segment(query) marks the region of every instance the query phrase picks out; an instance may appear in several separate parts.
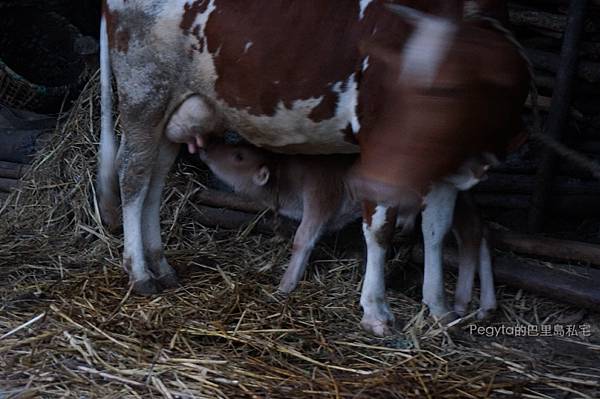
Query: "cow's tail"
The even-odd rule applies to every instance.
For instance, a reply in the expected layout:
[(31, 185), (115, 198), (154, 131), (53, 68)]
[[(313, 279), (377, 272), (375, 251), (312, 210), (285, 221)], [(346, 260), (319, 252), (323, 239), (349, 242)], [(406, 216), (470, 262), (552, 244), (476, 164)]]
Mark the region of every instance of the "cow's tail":
[(108, 36), (105, 16), (103, 11), (100, 27), (100, 83), (101, 91), (100, 95), (101, 99), (101, 129), (97, 177), (97, 193), (100, 215), (103, 222), (109, 229), (113, 230), (117, 228), (119, 224), (119, 200), (116, 163), (117, 149), (114, 131), (112, 91)]

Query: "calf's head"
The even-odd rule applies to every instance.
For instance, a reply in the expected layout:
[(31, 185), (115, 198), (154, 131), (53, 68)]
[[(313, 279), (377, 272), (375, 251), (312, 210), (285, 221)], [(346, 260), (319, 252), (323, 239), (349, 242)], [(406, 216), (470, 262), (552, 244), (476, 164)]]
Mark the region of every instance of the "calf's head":
[(199, 152), (199, 156), (207, 165), (215, 175), (225, 183), (232, 187), (233, 191), (251, 194), (255, 193), (259, 190), (264, 189), (271, 179), (271, 172), (270, 168), (271, 158), (267, 152), (256, 147), (246, 144), (228, 144), (224, 142), (212, 142), (204, 149)]

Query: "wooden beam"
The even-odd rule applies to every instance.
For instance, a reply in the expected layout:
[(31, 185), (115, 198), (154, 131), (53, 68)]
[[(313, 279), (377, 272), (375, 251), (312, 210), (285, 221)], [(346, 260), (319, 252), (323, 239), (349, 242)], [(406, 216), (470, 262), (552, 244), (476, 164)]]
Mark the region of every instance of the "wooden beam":
[[(475, 193), (497, 193), (502, 195), (509, 194), (532, 194), (536, 180), (534, 175), (518, 174), (507, 174), (491, 172), (487, 180), (483, 181), (473, 188)], [(552, 194), (556, 196), (580, 195), (589, 196), (600, 196), (600, 184), (596, 181), (590, 181), (579, 179), (560, 176), (555, 181), (551, 188)]]
[(582, 242), (528, 235), (512, 232), (508, 232), (492, 231), (492, 246), (502, 249), (524, 254), (542, 257), (581, 262), (598, 265), (600, 265), (600, 245)]
[(0, 178), (0, 192), (10, 192), (10, 190), (18, 186), (19, 180), (17, 179), (4, 178)]
[(5, 129), (0, 131), (0, 153), (0, 160), (8, 162), (21, 163), (30, 163), (36, 151), (36, 142), (41, 133), (39, 130), (25, 130)]
[[(560, 14), (543, 11), (538, 8), (512, 7), (509, 10), (509, 20), (511, 24), (516, 26), (540, 28), (558, 32), (564, 32), (567, 25), (567, 16)], [(592, 33), (600, 31), (600, 26), (594, 20), (590, 19), (584, 22), (584, 31)]]
[(17, 179), (22, 177), (30, 168), (30, 166), (26, 164), (17, 163), (2, 161), (0, 161), (0, 178), (6, 178)]
[[(504, 283), (513, 287), (556, 300), (595, 310), (600, 306), (600, 271), (588, 269), (579, 268), (580, 273), (576, 274), (539, 265), (531, 264), (510, 256), (495, 256), (493, 262), (493, 268), (496, 283)], [(456, 251), (452, 249), (446, 249), (443, 254), (444, 264), (454, 269), (458, 268), (458, 257)], [(423, 248), (418, 246), (413, 249), (412, 258), (415, 262), (423, 263)]]
[[(274, 234), (274, 219), (272, 215), (268, 215), (257, 221), (258, 214), (227, 209), (202, 206), (195, 206), (194, 220), (203, 225), (213, 227), (219, 227), (227, 229), (232, 229), (236, 230), (254, 223), (254, 231), (265, 234)], [(288, 219), (282, 218), (278, 233), (291, 237), (296, 229), (296, 224)]]
[[(560, 55), (550, 52), (534, 49), (525, 49), (528, 57), (536, 68), (558, 73), (563, 63), (564, 58), (562, 54)], [(586, 81), (594, 83), (600, 81), (600, 63), (591, 61), (582, 61), (573, 67), (573, 74)], [(565, 39), (567, 39), (567, 33), (565, 33)]]
[(251, 213), (259, 213), (268, 208), (252, 200), (238, 195), (234, 193), (227, 192), (211, 189), (205, 189), (199, 191), (193, 195), (190, 199), (191, 202), (196, 203), (215, 208), (225, 208), (233, 210)]
[[(560, 195), (548, 198), (547, 210), (557, 213), (564, 215), (577, 216), (600, 216), (600, 207), (598, 206), (600, 199), (600, 195)], [(531, 201), (531, 195), (521, 194), (480, 193), (474, 195), (477, 204), (482, 207), (498, 208), (503, 209), (530, 209)]]

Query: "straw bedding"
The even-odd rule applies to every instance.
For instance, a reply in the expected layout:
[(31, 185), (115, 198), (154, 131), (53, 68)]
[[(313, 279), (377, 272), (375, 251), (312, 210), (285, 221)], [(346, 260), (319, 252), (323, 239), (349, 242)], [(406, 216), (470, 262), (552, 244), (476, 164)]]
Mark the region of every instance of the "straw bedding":
[[(358, 329), (361, 312), (358, 302), (362, 273), (359, 256), (330, 244), (321, 247), (308, 275), (294, 294), (287, 299), (272, 294), (288, 258), (290, 243), (252, 232), (252, 224), (237, 231), (203, 227), (194, 220), (199, 208), (188, 199), (204, 186), (205, 171), (180, 162), (169, 179), (162, 211), (162, 227), (169, 260), (181, 277), (182, 287), (151, 298), (139, 297), (128, 291), (127, 277), (120, 267), (121, 235), (110, 235), (100, 226), (93, 190), (99, 116), (97, 79), (91, 80), (64, 124), (56, 131), (46, 149), (42, 151), (19, 192), (13, 194), (0, 213), (0, 398), (63, 397), (96, 398), (160, 397), (173, 398), (261, 398), (362, 397), (366, 398), (485, 397), (565, 398), (600, 397), (600, 333), (597, 315), (500, 287), (499, 291), (500, 309), (496, 318), (479, 326), (562, 324), (590, 324), (591, 337), (488, 337), (469, 334), (470, 319), (447, 331), (428, 318), (419, 301), (418, 281), (407, 282), (408, 290), (389, 290), (391, 306), (399, 322), (395, 337), (375, 339)], [(405, 251), (401, 246), (388, 267), (401, 268)]]

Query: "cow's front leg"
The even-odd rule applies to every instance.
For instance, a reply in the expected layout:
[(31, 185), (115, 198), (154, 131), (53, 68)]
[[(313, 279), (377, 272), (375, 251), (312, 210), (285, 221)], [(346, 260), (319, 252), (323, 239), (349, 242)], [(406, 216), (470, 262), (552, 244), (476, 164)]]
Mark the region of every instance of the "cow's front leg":
[(390, 335), (394, 322), (394, 317), (387, 302), (385, 294), (385, 281), (384, 270), (387, 252), (395, 226), (396, 218), (396, 209), (378, 205), (374, 207), (371, 203), (364, 202), (363, 207), (363, 229), (367, 250), (367, 264), (362, 289), (360, 302), (364, 312), (361, 322), (361, 328), (377, 336), (383, 336)]
[(449, 310), (446, 301), (444, 286), (443, 263), (442, 254), (444, 239), (452, 224), (454, 208), (457, 194), (457, 190), (453, 185), (446, 183), (437, 183), (432, 188), (425, 200), (426, 206), (422, 214), (422, 226), (424, 242), (424, 268), (423, 301), (429, 308), (430, 312), (434, 317), (447, 319), (455, 317)]
[(161, 195), (165, 184), (165, 180), (174, 161), (177, 155), (179, 145), (163, 139), (159, 145), (157, 158), (153, 165), (153, 169), (143, 210), (142, 219), (142, 228), (145, 258), (150, 269), (153, 274), (156, 281), (164, 288), (171, 288), (178, 285), (178, 281), (174, 269), (170, 266), (165, 258), (161, 236), (160, 221), (160, 213)]
[(119, 161), (120, 167), (119, 176), (122, 204), (124, 244), (123, 266), (129, 275), (134, 292), (144, 295), (150, 295), (158, 292), (158, 287), (146, 266), (144, 249), (143, 228), (142, 221), (145, 203), (152, 175), (153, 165), (156, 155), (156, 147), (145, 141), (144, 146), (137, 144), (135, 134), (133, 140), (128, 137), (121, 141), (123, 147), (119, 152)]

